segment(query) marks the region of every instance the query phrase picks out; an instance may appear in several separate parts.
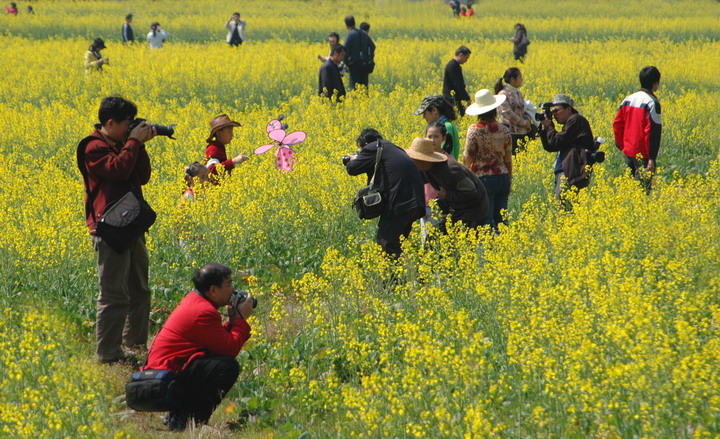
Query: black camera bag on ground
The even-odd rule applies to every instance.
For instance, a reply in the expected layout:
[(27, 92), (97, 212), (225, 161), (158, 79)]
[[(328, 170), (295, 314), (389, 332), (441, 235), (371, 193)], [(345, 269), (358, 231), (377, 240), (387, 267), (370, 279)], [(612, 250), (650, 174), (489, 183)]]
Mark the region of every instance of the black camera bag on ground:
[(125, 251), (153, 225), (157, 217), (156, 213), (140, 194), (139, 187), (136, 195), (132, 190), (115, 202), (108, 204), (102, 217), (98, 221), (94, 208), (94, 197), (90, 194), (87, 173), (85, 166), (85, 151), (89, 142), (95, 140), (102, 140), (108, 143), (106, 139), (94, 136), (88, 136), (79, 143), (76, 153), (77, 164), (84, 180), (85, 190), (88, 195), (93, 217), (95, 219), (97, 235), (115, 251), (121, 253)]
[(133, 410), (147, 412), (157, 412), (172, 411), (175, 407), (176, 403), (179, 399), (181, 389), (181, 385), (175, 380), (176, 376), (173, 372), (166, 370), (146, 370), (137, 372), (132, 375), (132, 381), (127, 384), (125, 388), (127, 405)]
[(360, 219), (372, 219), (381, 215), (384, 208), (384, 201), (380, 192), (380, 187), (375, 184), (375, 178), (378, 172), (380, 162), (382, 157), (383, 147), (379, 139), (377, 142), (377, 150), (376, 161), (374, 171), (368, 186), (364, 187), (358, 191), (353, 201), (353, 205)]

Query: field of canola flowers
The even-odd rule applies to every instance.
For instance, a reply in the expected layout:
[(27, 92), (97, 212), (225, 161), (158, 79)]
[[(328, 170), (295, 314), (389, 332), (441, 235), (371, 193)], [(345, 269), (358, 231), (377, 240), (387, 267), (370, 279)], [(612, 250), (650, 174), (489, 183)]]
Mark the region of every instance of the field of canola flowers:
[[(233, 437), (714, 437), (720, 434), (720, 213), (718, 13), (717, 1), (551, 1), (479, 2), (475, 19), (455, 20), (441, 1), (261, 1), (158, 2), (35, 2), (36, 16), (0, 17), (3, 62), (0, 89), (0, 216), (3, 227), (0, 242), (0, 437), (157, 437), (162, 431), (158, 415), (127, 415), (120, 396), (130, 370), (96, 365), (92, 355), (97, 284), (94, 254), (84, 225), (82, 181), (73, 161), (76, 142), (91, 131), (101, 97), (117, 93), (136, 102), (141, 116), (158, 123), (178, 123), (177, 142), (158, 137), (148, 144), (154, 173), (145, 193), (159, 216), (148, 237), (155, 332), (189, 287), (192, 270), (207, 261), (221, 261), (245, 273), (243, 282), (260, 300), (250, 342), (240, 356), (241, 378), (210, 422), (219, 428), (224, 420), (245, 424), (239, 432), (221, 428), (218, 434)], [(509, 38), (517, 21), (526, 24), (532, 43), (523, 69), (525, 97), (538, 103), (561, 91), (572, 96), (597, 135), (607, 138), (607, 161), (596, 168), (593, 185), (578, 196), (573, 213), (560, 212), (551, 198), (553, 157), (536, 141), (516, 158), (508, 225), (499, 236), (476, 238), (457, 228), (423, 249), (415, 229), (398, 264), (386, 260), (372, 242), (375, 222), (361, 223), (350, 210), (350, 199), (365, 180), (347, 176), (340, 162), (361, 129), (370, 125), (404, 148), (425, 126), (412, 112), (424, 95), (441, 91), (442, 68), (460, 43), (474, 51), (464, 69), (469, 91), (490, 87), (513, 62)], [(280, 175), (270, 154), (252, 158), (219, 186), (202, 190), (197, 201), (178, 210), (184, 166), (203, 157), (208, 119), (224, 111), (243, 123), (229, 149), (230, 156), (266, 143), (265, 123), (284, 113), (291, 128), (308, 132), (294, 172)], [(637, 72), (648, 63), (659, 67), (664, 128), (655, 187), (649, 197), (628, 177), (612, 139), (611, 121), (622, 98), (637, 89)], [(316, 98), (318, 55), (327, 53), (327, 32), (345, 33), (341, 20), (347, 13), (370, 22), (378, 50), (369, 95), (351, 95), (339, 106)], [(160, 52), (119, 44), (121, 17), (134, 10), (136, 34), (142, 36), (151, 21), (160, 21), (172, 37)], [(102, 75), (85, 75), (81, 58), (91, 39), (103, 36), (111, 62)], [(248, 41), (236, 52), (224, 45), (223, 21), (237, 9), (248, 22)], [(461, 137), (473, 119), (457, 120)]]

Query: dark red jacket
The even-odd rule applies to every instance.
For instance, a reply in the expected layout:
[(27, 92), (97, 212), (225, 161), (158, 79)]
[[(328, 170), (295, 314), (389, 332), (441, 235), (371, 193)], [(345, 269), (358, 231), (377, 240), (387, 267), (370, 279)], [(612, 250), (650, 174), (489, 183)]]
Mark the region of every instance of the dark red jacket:
[(215, 161), (219, 162), (229, 174), (234, 168), (234, 164), (232, 159), (228, 159), (225, 147), (222, 143), (212, 141), (207, 145), (205, 155), (205, 163), (208, 164), (209, 173), (216, 175), (218, 174)]
[[(119, 199), (127, 193), (135, 186), (142, 196), (141, 186), (148, 183), (151, 175), (150, 160), (144, 145), (136, 139), (131, 138), (119, 149), (114, 145), (107, 143), (97, 129), (92, 135), (101, 139), (90, 141), (85, 149), (84, 158), (84, 163), (87, 173), (89, 194), (86, 194), (86, 222), (91, 232), (95, 231), (95, 221), (93, 217), (93, 206), (96, 218), (102, 215), (107, 205)], [(89, 200), (94, 198), (92, 207)]]
[(177, 373), (185, 368), (192, 360), (210, 355), (236, 357), (244, 344), (249, 338), (251, 328), (245, 320), (239, 317), (231, 324), (227, 323), (223, 325), (220, 313), (210, 301), (195, 291), (191, 291), (182, 300), (178, 306), (172, 313), (154, 340), (150, 349), (147, 363), (142, 369), (154, 369), (169, 370)]

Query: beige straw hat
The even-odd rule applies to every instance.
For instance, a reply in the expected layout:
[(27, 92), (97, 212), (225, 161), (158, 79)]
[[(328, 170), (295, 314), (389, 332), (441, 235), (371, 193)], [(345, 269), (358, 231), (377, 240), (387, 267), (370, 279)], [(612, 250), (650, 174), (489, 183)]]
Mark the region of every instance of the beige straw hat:
[(466, 109), (465, 113), (469, 115), (480, 115), (488, 112), (500, 106), (506, 99), (506, 95), (493, 95), (488, 89), (481, 89), (475, 95), (475, 102)]
[(443, 162), (447, 160), (447, 156), (437, 152), (435, 152), (433, 143), (430, 139), (417, 137), (413, 141), (409, 149), (406, 150), (407, 154), (413, 159), (426, 162)]

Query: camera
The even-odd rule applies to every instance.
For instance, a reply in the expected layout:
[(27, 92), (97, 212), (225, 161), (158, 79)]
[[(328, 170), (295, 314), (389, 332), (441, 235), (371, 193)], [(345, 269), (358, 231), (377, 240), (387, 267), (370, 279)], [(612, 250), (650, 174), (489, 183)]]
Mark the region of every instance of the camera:
[[(231, 303), (234, 308), (243, 303), (248, 297), (248, 292), (243, 290), (234, 290), (231, 297)], [(257, 299), (254, 297), (252, 297), (252, 307), (254, 310), (257, 306)]]
[[(161, 136), (165, 136), (171, 139), (176, 140), (173, 136), (175, 131), (174, 129), (177, 124), (166, 125), (152, 124), (148, 124), (156, 129), (156, 134)], [(146, 121), (146, 119), (140, 118), (135, 118), (131, 123), (127, 131), (130, 132), (141, 123)]]
[(540, 108), (544, 111), (541, 113), (536, 113), (535, 116), (535, 120), (538, 121), (542, 121), (546, 119), (550, 119), (552, 118), (552, 114), (550, 110), (552, 106), (552, 102), (544, 102), (539, 104), (539, 108)]
[(343, 155), (342, 159), (341, 159), (344, 166), (348, 166), (347, 165), (351, 159), (352, 158), (348, 155), (344, 156)]
[(595, 147), (595, 151), (585, 150), (588, 165), (591, 166), (596, 163), (600, 163), (604, 162), (605, 158), (605, 153), (599, 150), (600, 145), (607, 143), (605, 139), (601, 137), (596, 137), (594, 141)]

